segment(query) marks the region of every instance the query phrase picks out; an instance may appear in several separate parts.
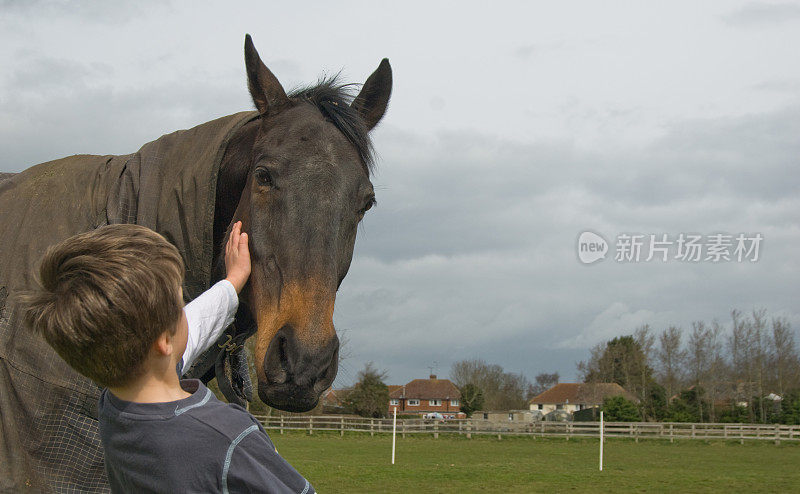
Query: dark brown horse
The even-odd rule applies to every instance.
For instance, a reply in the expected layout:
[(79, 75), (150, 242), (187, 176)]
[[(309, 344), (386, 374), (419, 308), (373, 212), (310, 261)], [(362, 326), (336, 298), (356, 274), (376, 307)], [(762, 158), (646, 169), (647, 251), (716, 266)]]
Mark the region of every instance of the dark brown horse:
[[(247, 310), (237, 316), (256, 323), (256, 361), (259, 397), (266, 403), (284, 410), (303, 411), (314, 408), (322, 392), (330, 386), (336, 376), (339, 343), (332, 321), (336, 292), (350, 266), (358, 224), (376, 200), (369, 177), (372, 166), (372, 151), (368, 133), (383, 117), (391, 94), (392, 76), (389, 63), (385, 58), (350, 104), (344, 87), (329, 79), (287, 95), (278, 80), (262, 62), (248, 34), (244, 43), (249, 90), (261, 117), (243, 126), (231, 140), (223, 159), (218, 180), (214, 225), (214, 243), (221, 248), (232, 224), (240, 219), (251, 240), (253, 272), (240, 297)], [(215, 260), (215, 279), (224, 278), (222, 254), (217, 250)]]
[(187, 266), (184, 293), (190, 300), (225, 275), (221, 248), (233, 222), (241, 220), (250, 242), (252, 274), (242, 292), (235, 322), (220, 343), (201, 356), (186, 373), (207, 381), (216, 374), (222, 390), (233, 401), (243, 403), (249, 378), (234, 367), (241, 364), (243, 339), (255, 334), (258, 393), (264, 402), (287, 411), (311, 410), (336, 376), (339, 343), (332, 321), (336, 292), (350, 266), (358, 224), (376, 200), (370, 177), (373, 161), (369, 133), (385, 114), (392, 87), (391, 67), (385, 58), (354, 98), (335, 78), (287, 94), (260, 58), (249, 36), (245, 37), (245, 58), (249, 89), (257, 110), (231, 115), (158, 138), (132, 154), (115, 156), (76, 155), (33, 166), (17, 174), (0, 174), (0, 444), (0, 491), (107, 491), (97, 425), (98, 386), (68, 367), (39, 335), (20, 324), (21, 307), (15, 296), (31, 288), (38, 261), (47, 247), (71, 235), (112, 223), (134, 223), (153, 228), (177, 246)]

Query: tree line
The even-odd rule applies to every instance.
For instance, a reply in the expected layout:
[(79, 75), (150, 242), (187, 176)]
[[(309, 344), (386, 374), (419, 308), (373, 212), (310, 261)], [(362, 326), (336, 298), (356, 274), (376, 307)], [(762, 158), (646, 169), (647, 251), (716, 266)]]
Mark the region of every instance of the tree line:
[[(730, 313), (731, 329), (727, 331), (719, 321), (694, 321), (686, 332), (675, 325), (657, 332), (648, 325), (637, 327), (632, 334), (617, 337), (590, 348), (589, 358), (577, 364), (579, 375), (584, 382), (616, 382), (637, 397), (638, 403), (628, 402), (623, 396), (606, 400), (603, 407), (609, 420), (651, 420), (685, 422), (732, 422), (800, 424), (800, 358), (794, 333), (787, 319), (782, 317), (767, 317), (766, 310), (760, 309), (747, 314), (735, 309)], [(449, 379), (461, 390), (461, 410), (469, 416), (476, 410), (504, 410), (527, 409), (530, 399), (559, 383), (559, 373), (539, 373), (532, 382), (522, 373), (506, 372), (502, 366), (479, 359), (456, 361), (451, 367)], [(343, 402), (349, 412), (371, 417), (386, 416), (388, 408), (388, 387), (385, 383), (386, 372), (368, 363), (358, 376), (357, 382)]]
[(506, 372), (501, 365), (487, 363), (484, 359), (471, 359), (456, 362), (451, 366), (450, 379), (459, 389), (461, 393), (461, 411), (470, 416), (475, 410), (511, 410), (528, 409), (528, 403), (530, 399), (558, 383), (559, 379), (559, 373), (539, 373), (532, 384), (523, 373)]
[[(476, 410), (503, 410), (526, 409), (531, 398), (558, 383), (559, 373), (539, 373), (532, 384), (522, 373), (506, 372), (501, 365), (488, 363), (480, 358), (456, 362), (451, 366), (450, 379), (460, 390), (460, 410), (470, 416)], [(367, 417), (380, 417), (388, 415), (388, 387), (385, 383), (386, 370), (378, 370), (371, 361), (359, 372), (358, 379), (352, 390), (348, 391), (343, 401), (343, 405), (348, 412)]]
[[(800, 360), (794, 334), (787, 319), (782, 317), (768, 318), (764, 308), (745, 314), (736, 309), (731, 312), (731, 330), (726, 332), (722, 324), (715, 320), (710, 323), (695, 320), (687, 332), (675, 326), (654, 332), (647, 324), (637, 328), (631, 335), (621, 336), (592, 347), (588, 360), (578, 363), (578, 371), (585, 382), (616, 382), (639, 398), (636, 409), (641, 420), (700, 422), (800, 423)], [(628, 414), (632, 408), (626, 403)]]

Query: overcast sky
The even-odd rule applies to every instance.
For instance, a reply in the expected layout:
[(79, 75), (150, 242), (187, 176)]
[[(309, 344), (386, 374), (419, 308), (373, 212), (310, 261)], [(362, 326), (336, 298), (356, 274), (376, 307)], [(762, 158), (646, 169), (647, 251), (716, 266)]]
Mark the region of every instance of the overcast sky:
[[(253, 107), (246, 88), (242, 47), (245, 33), (250, 33), (263, 59), (287, 89), (341, 70), (346, 82), (363, 82), (385, 56), (393, 67), (394, 87), (389, 110), (373, 136), (379, 156), (375, 185), (379, 206), (368, 213), (359, 233), (352, 265), (336, 299), (335, 324), (347, 333), (349, 358), (342, 366), (336, 386), (349, 384), (366, 361), (374, 361), (394, 385), (427, 375), (429, 365), (446, 377), (453, 361), (478, 357), (533, 378), (539, 372), (559, 371), (566, 382), (576, 377), (575, 362), (586, 358), (590, 346), (649, 323), (657, 331), (674, 324), (686, 330), (694, 320), (729, 322), (730, 309), (765, 308), (770, 316), (786, 316), (796, 332), (800, 325), (800, 166), (800, 4), (773, 2), (492, 2), (393, 2), (245, 3), (197, 2), (78, 3), (0, 0), (0, 171), (18, 171), (40, 162), (77, 153), (126, 154), (163, 134)], [(613, 258), (619, 234), (667, 234), (671, 240), (690, 232), (706, 237), (717, 233), (763, 235), (757, 262), (677, 261), (621, 262)], [(608, 240), (611, 254), (592, 265), (581, 264), (576, 253), (578, 235), (589, 229)]]

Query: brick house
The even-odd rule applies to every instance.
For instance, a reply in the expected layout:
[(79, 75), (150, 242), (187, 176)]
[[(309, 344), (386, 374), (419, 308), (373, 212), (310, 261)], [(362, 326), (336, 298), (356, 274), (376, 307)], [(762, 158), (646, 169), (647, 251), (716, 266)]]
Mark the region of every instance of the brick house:
[(614, 396), (623, 396), (627, 399), (639, 403), (639, 399), (616, 383), (559, 383), (528, 401), (530, 410), (537, 410), (546, 415), (554, 411), (563, 411), (569, 414), (582, 410), (601, 406), (605, 399)]
[(396, 407), (398, 414), (424, 414), (434, 412), (440, 413), (446, 417), (465, 418), (465, 414), (460, 411), (460, 393), (457, 387), (448, 379), (438, 379), (436, 375), (430, 375), (428, 379), (416, 379), (404, 385), (389, 385), (389, 413), (391, 414)]
[(334, 390), (333, 388), (328, 388), (323, 394), (321, 399), (322, 405), (322, 412), (326, 414), (340, 414), (347, 413), (345, 402), (349, 394), (352, 390), (352, 388), (342, 388)]

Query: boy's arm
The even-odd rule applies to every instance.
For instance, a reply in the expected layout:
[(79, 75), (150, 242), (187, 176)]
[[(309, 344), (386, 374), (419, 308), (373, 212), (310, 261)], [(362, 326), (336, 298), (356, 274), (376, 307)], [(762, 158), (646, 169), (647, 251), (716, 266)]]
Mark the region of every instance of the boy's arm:
[(237, 293), (232, 283), (226, 279), (222, 279), (209, 289), (187, 304), (184, 308), (188, 325), (188, 336), (186, 349), (183, 356), (183, 369), (189, 369), (196, 358), (212, 345), (229, 325), (233, 323), (239, 302)]
[(249, 277), (251, 268), (247, 234), (241, 232), (242, 223), (238, 220), (233, 226), (225, 247), (225, 262), (227, 276), (184, 307), (188, 325), (188, 335), (187, 346), (182, 359), (182, 369), (189, 369), (194, 360), (214, 343), (228, 326), (233, 323), (239, 302), (238, 295)]
[(222, 484), (231, 492), (247, 492), (294, 493), (315, 494), (315, 490), (305, 478), (300, 474), (282, 457), (276, 451), (269, 438), (260, 426), (254, 425), (238, 436), (239, 441), (229, 447), (226, 463), (229, 467), (223, 470)]

